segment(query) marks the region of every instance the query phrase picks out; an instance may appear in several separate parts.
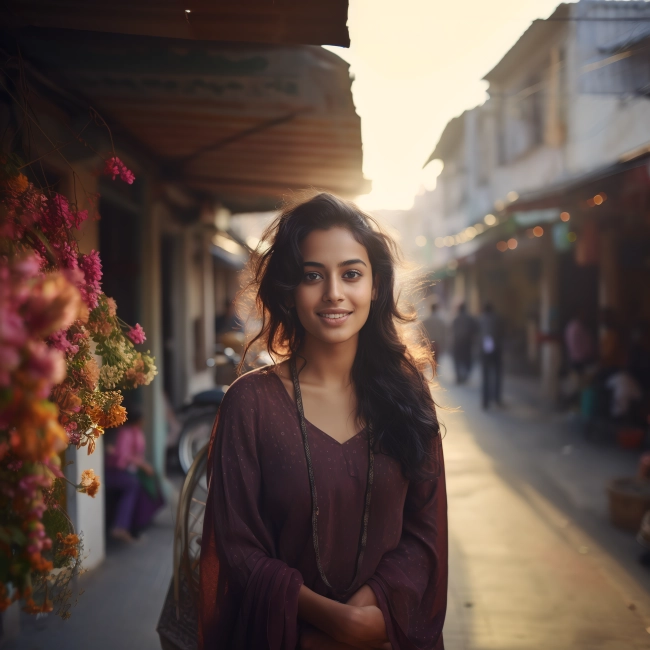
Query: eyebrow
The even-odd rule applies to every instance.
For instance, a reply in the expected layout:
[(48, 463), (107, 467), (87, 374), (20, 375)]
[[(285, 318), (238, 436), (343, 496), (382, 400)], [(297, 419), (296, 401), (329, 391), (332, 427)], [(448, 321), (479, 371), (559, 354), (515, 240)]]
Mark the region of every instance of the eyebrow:
[[(366, 263), (360, 259), (351, 259), (339, 263), (337, 266), (342, 267), (357, 264), (361, 264), (367, 267)], [(321, 268), (325, 268), (325, 265), (321, 263), (313, 261), (305, 261), (302, 266), (307, 266)]]

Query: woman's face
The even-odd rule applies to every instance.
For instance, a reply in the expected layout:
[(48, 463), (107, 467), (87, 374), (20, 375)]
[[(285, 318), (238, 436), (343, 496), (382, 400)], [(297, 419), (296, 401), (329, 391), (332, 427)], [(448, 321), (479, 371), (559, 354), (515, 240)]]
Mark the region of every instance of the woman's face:
[(341, 227), (335, 227), (328, 230), (314, 230), (302, 242), (301, 251), (304, 262), (303, 279), (294, 294), (295, 305), (299, 319), (308, 334), (323, 342), (333, 344), (345, 342), (356, 336), (367, 320), (372, 300), (375, 296), (372, 271), (366, 248), (354, 239), (349, 230)]

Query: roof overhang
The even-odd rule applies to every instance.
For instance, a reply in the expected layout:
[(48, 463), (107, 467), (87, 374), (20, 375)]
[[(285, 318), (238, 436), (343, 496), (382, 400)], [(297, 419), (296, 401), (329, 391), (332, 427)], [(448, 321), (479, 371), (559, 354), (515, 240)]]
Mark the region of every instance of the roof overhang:
[(441, 135), (439, 140), (434, 150), (423, 166), (425, 167), (431, 162), (438, 159), (443, 160), (447, 159), (458, 147), (464, 135), (465, 118), (467, 111), (449, 121)]
[(283, 44), (301, 44), (350, 46), (347, 25), (348, 0), (250, 0), (242, 1), (224, 0), (67, 0), (54, 2), (50, 0), (7, 0), (5, 15), (17, 26), (30, 26), (198, 40), (252, 42)]
[(253, 211), (274, 209), (285, 194), (316, 187), (351, 199), (369, 190), (369, 183), (363, 177), (360, 121), (353, 104), (348, 63), (321, 47), (307, 46), (236, 44), (176, 40), (114, 34), (35, 29), (12, 31), (3, 39), (8, 46), (17, 42), (30, 69), (37, 71), (43, 84), (48, 84), (50, 91), (80, 98), (78, 111), (92, 105), (106, 121), (117, 143), (133, 142), (155, 162), (159, 177), (200, 193), (215, 197), (233, 211)]
[(571, 6), (567, 4), (560, 4), (549, 18), (535, 20), (491, 71), (484, 76), (483, 80), (493, 83), (508, 78), (512, 71), (522, 65), (528, 57), (538, 51), (558, 29), (558, 24), (571, 16)]
[[(640, 149), (638, 154), (632, 157), (624, 156), (619, 162), (599, 168), (588, 173), (572, 177), (545, 187), (545, 188), (520, 195), (518, 199), (507, 206), (504, 211), (507, 215), (532, 211), (543, 211), (555, 208), (562, 209), (570, 202), (591, 196), (599, 192), (612, 183), (620, 185), (619, 181), (622, 174), (629, 178), (635, 187), (650, 187), (650, 153)], [(645, 183), (638, 184), (640, 179), (644, 179)]]

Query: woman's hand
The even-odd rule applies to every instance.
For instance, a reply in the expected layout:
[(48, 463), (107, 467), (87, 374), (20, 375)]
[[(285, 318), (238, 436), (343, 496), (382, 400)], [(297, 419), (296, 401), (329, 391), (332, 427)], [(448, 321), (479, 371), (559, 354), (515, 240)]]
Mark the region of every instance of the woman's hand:
[(300, 641), (300, 650), (356, 650), (351, 646), (342, 643), (321, 631), (306, 624), (301, 632)]
[[(299, 618), (341, 643), (356, 648), (374, 648), (391, 647), (385, 645), (388, 641), (384, 619), (381, 610), (375, 605), (374, 593), (369, 594), (370, 588), (360, 590), (351, 598), (356, 602), (365, 604), (344, 604), (317, 594), (303, 585), (299, 593), (298, 608)], [(308, 635), (305, 642), (314, 641)]]

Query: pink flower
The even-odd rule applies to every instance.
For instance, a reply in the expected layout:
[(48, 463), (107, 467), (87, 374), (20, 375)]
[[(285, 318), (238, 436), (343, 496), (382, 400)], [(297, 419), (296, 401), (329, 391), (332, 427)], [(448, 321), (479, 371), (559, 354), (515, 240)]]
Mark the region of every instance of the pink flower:
[(21, 346), (25, 341), (27, 337), (23, 319), (14, 310), (10, 309), (8, 305), (0, 305), (0, 341), (6, 344)]
[(31, 278), (37, 275), (43, 262), (43, 258), (37, 253), (33, 253), (17, 261), (14, 266), (15, 271), (23, 278)]
[(78, 432), (68, 432), (68, 439), (70, 444), (73, 445), (78, 445), (81, 440), (81, 434)]
[(20, 365), (20, 355), (18, 349), (12, 346), (0, 345), (0, 386), (8, 386), (10, 382), (10, 374)]
[(101, 289), (102, 267), (98, 252), (93, 250), (87, 255), (81, 255), (79, 258), (79, 266), (83, 273), (85, 284), (79, 287), (84, 302), (93, 310), (98, 304), (98, 299)]
[(112, 176), (113, 181), (118, 175), (122, 181), (128, 184), (132, 184), (135, 180), (135, 176), (117, 156), (115, 156), (106, 160), (104, 171), (104, 175)]
[(68, 229), (78, 229), (81, 225), (88, 217), (88, 210), (78, 211), (75, 205), (71, 206), (66, 198), (60, 194), (54, 193), (48, 206), (49, 210), (49, 226), (64, 226)]
[(79, 346), (72, 343), (67, 338), (65, 330), (61, 330), (49, 336), (49, 341), (54, 348), (72, 356), (73, 356), (79, 352)]
[(59, 350), (55, 350), (49, 347), (42, 341), (29, 341), (27, 345), (29, 356), (26, 365), (26, 370), (29, 376), (36, 380), (42, 379), (53, 385), (60, 383), (66, 377), (66, 363), (63, 355)]
[(143, 343), (146, 339), (145, 332), (139, 324), (138, 323), (127, 332), (127, 335), (131, 341), (135, 344), (139, 344)]

